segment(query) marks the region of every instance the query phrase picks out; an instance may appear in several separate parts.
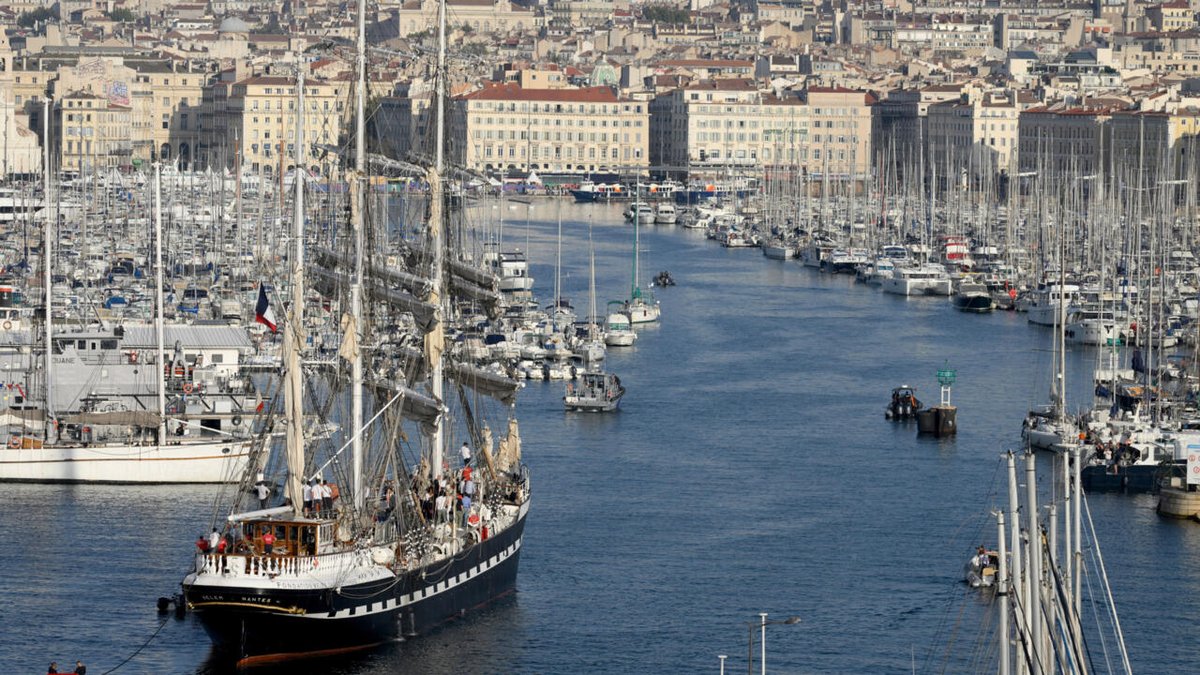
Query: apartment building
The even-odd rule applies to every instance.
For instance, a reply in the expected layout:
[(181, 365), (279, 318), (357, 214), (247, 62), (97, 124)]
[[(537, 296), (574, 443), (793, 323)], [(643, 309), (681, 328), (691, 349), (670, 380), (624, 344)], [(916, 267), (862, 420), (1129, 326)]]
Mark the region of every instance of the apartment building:
[(1170, 110), (1135, 110), (1114, 112), (1110, 120), (1112, 143), (1113, 170), (1135, 182), (1142, 180), (1147, 185), (1160, 180), (1171, 180), (1185, 177), (1183, 172), (1197, 161), (1196, 147), (1200, 134), (1200, 108), (1178, 106)]
[(514, 82), (489, 86), (453, 100), (448, 143), (451, 157), (469, 169), (489, 173), (512, 169), (554, 174), (583, 175), (595, 172), (645, 172), (649, 165), (649, 110), (646, 102), (620, 98), (611, 87), (525, 89)]
[(974, 91), (975, 87), (969, 84), (937, 84), (915, 89), (899, 89), (889, 92), (885, 98), (873, 107), (872, 145), (880, 156), (879, 161), (889, 163), (898, 170), (913, 168), (919, 164), (920, 155), (925, 150), (928, 133), (928, 112), (931, 104), (960, 101), (964, 95)]
[(869, 171), (871, 159), (871, 97), (863, 92), (833, 87), (813, 87), (801, 92), (761, 92), (752, 79), (703, 80), (658, 96), (653, 103), (651, 156), (653, 164), (668, 166), (675, 173), (717, 174), (731, 167), (779, 166), (831, 177), (863, 176)]
[[(507, 0), (447, 0), (447, 19), (453, 26), (468, 26), (478, 33), (505, 33), (533, 29), (539, 19), (529, 8), (511, 3)], [(397, 16), (401, 37), (437, 28), (438, 4), (437, 0), (413, 0), (405, 3)]]
[[(239, 80), (227, 86), (227, 93), (214, 102), (221, 110), (224, 148), (210, 148), (210, 162), (214, 156), (226, 167), (234, 166), (236, 155), (241, 155), (241, 165), (255, 172), (274, 173), (278, 168), (286, 171), (295, 155), (295, 129), (300, 117), (296, 112), (296, 81), (294, 77), (270, 76), (254, 76)], [(343, 100), (337, 97), (334, 86), (319, 79), (305, 80), (305, 140), (310, 168), (322, 169), (310, 153), (313, 145), (336, 145), (341, 134)]]
[(976, 176), (1011, 169), (1019, 152), (1018, 135), (1020, 104), (1015, 92), (989, 92), (964, 96), (963, 100), (938, 103), (929, 106), (927, 146), (940, 166), (969, 167)]
[(1019, 118), (1019, 167), (1022, 172), (1046, 172), (1053, 175), (1069, 172), (1073, 175), (1095, 175), (1104, 173), (1111, 163), (1110, 122), (1115, 111), (1111, 106), (1072, 106), (1057, 105), (1034, 107), (1021, 112)]
[(101, 96), (86, 90), (77, 90), (60, 95), (54, 103), (51, 136), (57, 143), (55, 150), (59, 158), (59, 165), (64, 172), (87, 173), (131, 164), (133, 147), (131, 132), (132, 112), (126, 101), (115, 95)]

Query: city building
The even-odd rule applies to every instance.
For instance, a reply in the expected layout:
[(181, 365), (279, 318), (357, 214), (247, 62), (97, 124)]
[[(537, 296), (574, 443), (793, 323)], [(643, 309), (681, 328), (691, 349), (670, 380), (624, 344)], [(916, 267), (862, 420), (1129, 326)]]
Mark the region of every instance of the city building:
[(618, 97), (611, 87), (525, 89), (514, 83), (494, 84), (454, 99), (448, 148), (453, 160), (474, 171), (489, 173), (511, 170), (536, 171), (543, 174), (587, 175), (593, 173), (644, 173), (649, 167), (649, 112), (647, 102)]
[(1019, 150), (1018, 135), (1020, 104), (1014, 91), (974, 93), (966, 96), (964, 100), (936, 103), (928, 106), (927, 147), (938, 167), (954, 167), (969, 171), (976, 176), (1011, 171)]
[(799, 92), (763, 92), (749, 79), (703, 80), (660, 95), (653, 101), (651, 158), (654, 165), (668, 167), (673, 173), (706, 174), (716, 175), (732, 167), (785, 166), (813, 175), (827, 175), (833, 177), (866, 176), (871, 164), (871, 105), (874, 99), (860, 91), (834, 87), (813, 87)]

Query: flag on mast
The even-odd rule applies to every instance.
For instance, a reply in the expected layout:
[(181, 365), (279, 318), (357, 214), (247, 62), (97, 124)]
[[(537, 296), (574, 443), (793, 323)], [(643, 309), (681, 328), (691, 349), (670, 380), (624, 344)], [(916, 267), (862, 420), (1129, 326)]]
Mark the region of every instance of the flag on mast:
[(262, 324), (266, 325), (273, 333), (277, 331), (277, 323), (272, 309), (270, 306), (264, 285), (260, 282), (259, 294), (255, 311), (256, 312), (255, 321)]

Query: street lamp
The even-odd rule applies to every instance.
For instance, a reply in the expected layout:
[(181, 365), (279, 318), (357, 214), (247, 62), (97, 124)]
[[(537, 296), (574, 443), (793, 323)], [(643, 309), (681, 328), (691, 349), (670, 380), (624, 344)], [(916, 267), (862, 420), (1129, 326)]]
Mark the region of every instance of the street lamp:
[(760, 622), (747, 622), (748, 632), (748, 650), (747, 675), (752, 675), (753, 631), (754, 626), (760, 627), (761, 635), (761, 675), (766, 675), (765, 631), (766, 625), (793, 625), (801, 623), (801, 618), (797, 616), (791, 616), (785, 619), (768, 621), (767, 619), (768, 613), (759, 613), (760, 618)]

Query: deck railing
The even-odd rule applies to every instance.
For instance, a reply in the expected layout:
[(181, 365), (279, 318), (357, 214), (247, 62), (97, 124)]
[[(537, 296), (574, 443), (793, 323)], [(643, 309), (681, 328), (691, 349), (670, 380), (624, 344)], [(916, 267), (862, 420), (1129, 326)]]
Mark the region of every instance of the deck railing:
[(298, 576), (314, 572), (319, 566), (318, 556), (265, 555), (251, 554), (208, 554), (197, 554), (197, 572), (219, 574), (231, 576), (247, 576), (271, 578), (279, 576)]

